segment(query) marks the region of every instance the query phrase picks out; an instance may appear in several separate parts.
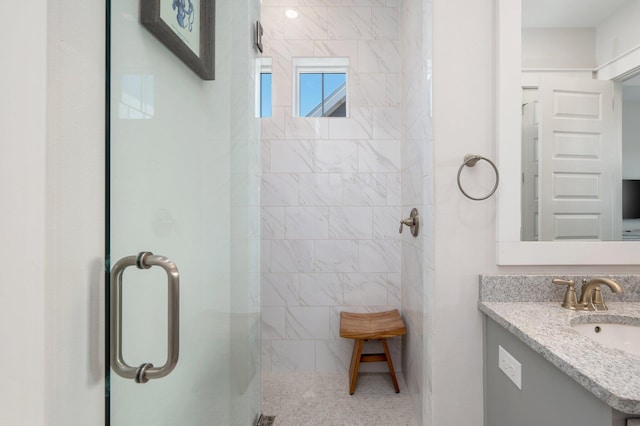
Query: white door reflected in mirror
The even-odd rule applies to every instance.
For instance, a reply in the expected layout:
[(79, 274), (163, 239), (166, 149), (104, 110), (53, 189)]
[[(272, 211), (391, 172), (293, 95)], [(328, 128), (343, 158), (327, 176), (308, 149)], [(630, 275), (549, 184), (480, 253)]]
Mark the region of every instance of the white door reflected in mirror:
[(616, 121), (613, 106), (613, 83), (609, 81), (547, 76), (541, 76), (535, 99), (523, 100), (522, 168), (523, 172), (522, 207), (522, 239), (526, 241), (583, 240), (613, 240), (622, 238), (621, 189), (621, 143), (615, 128)]

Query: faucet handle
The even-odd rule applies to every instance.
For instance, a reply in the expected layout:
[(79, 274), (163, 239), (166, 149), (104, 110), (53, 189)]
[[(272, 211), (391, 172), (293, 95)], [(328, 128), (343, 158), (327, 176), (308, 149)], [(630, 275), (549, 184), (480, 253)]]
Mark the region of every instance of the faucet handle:
[(411, 227), (415, 226), (415, 222), (413, 218), (407, 218), (409, 219), (400, 220), (400, 224), (399, 233), (402, 233), (403, 227), (403, 225), (405, 225), (411, 228)]
[(608, 309), (605, 304), (602, 296), (602, 292), (599, 285), (594, 288), (594, 292), (592, 296), (591, 303), (596, 311), (599, 311), (608, 310)]
[(554, 278), (551, 282), (557, 285), (561, 285), (574, 286), (575, 284), (576, 283), (572, 280), (566, 280), (558, 278)]
[(561, 306), (567, 309), (576, 310), (578, 305), (576, 292), (575, 291), (575, 282), (572, 280), (566, 280), (558, 278), (552, 279), (552, 283), (558, 285), (566, 285), (567, 289), (564, 296), (564, 300)]
[(404, 224), (410, 228), (413, 237), (417, 237), (419, 228), (419, 216), (417, 208), (413, 208), (410, 213), (410, 217), (406, 219), (400, 220), (400, 224), (399, 233), (402, 233)]
[[(608, 310), (604, 302), (601, 289), (599, 284), (595, 284), (593, 288), (593, 292), (591, 298), (591, 299), (588, 303), (587, 309), (594, 308), (591, 310), (599, 311), (603, 311)], [(583, 286), (587, 284), (587, 279), (582, 279)]]

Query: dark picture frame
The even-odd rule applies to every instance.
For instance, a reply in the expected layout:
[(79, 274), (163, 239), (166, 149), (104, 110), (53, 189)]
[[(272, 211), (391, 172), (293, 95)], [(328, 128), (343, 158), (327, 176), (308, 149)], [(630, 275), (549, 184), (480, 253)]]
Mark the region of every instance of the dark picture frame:
[(260, 53), (263, 53), (263, 45), (262, 41), (263, 33), (263, 28), (260, 22), (261, 21), (256, 21), (255, 44)]
[(215, 0), (140, 0), (140, 18), (142, 25), (146, 28), (171, 51), (197, 74), (202, 80), (214, 80), (215, 74)]

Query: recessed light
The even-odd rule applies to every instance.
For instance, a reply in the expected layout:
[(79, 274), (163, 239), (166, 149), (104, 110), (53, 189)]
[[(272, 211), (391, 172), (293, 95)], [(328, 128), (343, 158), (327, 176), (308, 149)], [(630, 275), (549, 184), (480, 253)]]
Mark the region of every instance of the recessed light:
[(293, 19), (297, 18), (298, 16), (298, 12), (292, 9), (287, 9), (289, 10), (286, 10), (285, 14), (288, 18)]

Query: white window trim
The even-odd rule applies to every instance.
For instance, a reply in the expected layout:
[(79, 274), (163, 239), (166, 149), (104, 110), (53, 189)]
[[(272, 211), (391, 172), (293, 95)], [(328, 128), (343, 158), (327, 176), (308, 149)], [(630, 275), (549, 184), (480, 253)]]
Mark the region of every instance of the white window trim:
[(300, 116), (300, 95), (299, 91), (300, 85), (300, 73), (345, 73), (346, 99), (346, 117), (349, 117), (349, 75), (348, 71), (349, 65), (349, 57), (293, 57), (292, 62), (293, 69), (292, 111), (293, 117), (305, 118)]

